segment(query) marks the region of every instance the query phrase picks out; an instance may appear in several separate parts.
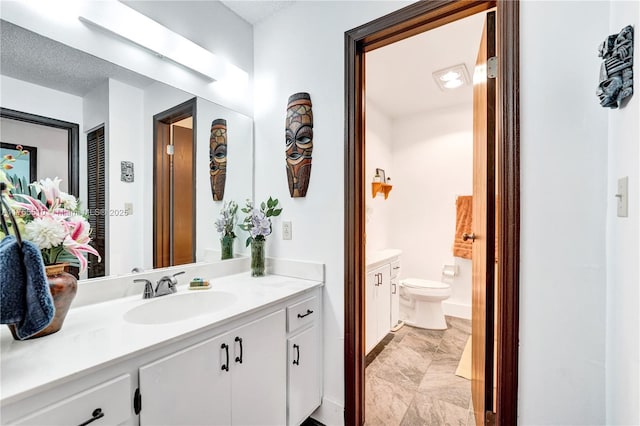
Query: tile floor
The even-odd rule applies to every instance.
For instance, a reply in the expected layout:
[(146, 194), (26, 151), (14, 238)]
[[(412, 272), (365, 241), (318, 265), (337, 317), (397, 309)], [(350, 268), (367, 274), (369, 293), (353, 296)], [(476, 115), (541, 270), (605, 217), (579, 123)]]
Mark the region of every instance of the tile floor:
[(366, 426), (385, 425), (428, 426), (451, 425), (476, 426), (471, 408), (471, 382), (454, 374), (471, 330), (471, 321), (452, 317), (446, 317), (449, 328), (445, 330), (427, 330), (406, 326), (398, 330), (380, 353), (366, 366), (365, 381), (366, 409)]

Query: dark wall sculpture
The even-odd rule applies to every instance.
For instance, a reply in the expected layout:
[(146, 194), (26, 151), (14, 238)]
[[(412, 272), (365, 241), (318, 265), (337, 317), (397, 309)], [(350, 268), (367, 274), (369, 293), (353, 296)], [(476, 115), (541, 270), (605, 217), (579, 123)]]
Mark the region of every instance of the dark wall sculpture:
[(210, 138), (210, 179), (212, 195), (214, 201), (223, 201), (226, 178), (227, 160), (227, 124), (225, 119), (217, 119), (212, 122)]
[(622, 100), (633, 95), (633, 27), (627, 26), (618, 34), (610, 35), (601, 45), (599, 49), (599, 56), (604, 60), (601, 66), (600, 75), (600, 83), (596, 93), (600, 100), (600, 104), (604, 107), (617, 108), (621, 105)]
[(286, 166), (289, 190), (291, 197), (305, 197), (309, 183), (311, 170), (313, 143), (313, 122), (312, 105), (309, 93), (297, 93), (290, 96), (287, 107), (286, 126)]

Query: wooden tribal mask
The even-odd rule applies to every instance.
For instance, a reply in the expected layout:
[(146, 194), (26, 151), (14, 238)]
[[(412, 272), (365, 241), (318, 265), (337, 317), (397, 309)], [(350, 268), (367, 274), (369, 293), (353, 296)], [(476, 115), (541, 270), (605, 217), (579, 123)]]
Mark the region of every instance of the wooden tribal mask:
[(286, 122), (285, 126), (286, 144), (286, 166), (289, 191), (292, 198), (305, 197), (309, 183), (311, 170), (313, 143), (313, 122), (312, 105), (309, 93), (295, 93), (289, 97), (287, 108)]
[(225, 119), (217, 119), (212, 122), (210, 138), (210, 179), (212, 195), (214, 201), (223, 201), (226, 178), (227, 160), (227, 124)]

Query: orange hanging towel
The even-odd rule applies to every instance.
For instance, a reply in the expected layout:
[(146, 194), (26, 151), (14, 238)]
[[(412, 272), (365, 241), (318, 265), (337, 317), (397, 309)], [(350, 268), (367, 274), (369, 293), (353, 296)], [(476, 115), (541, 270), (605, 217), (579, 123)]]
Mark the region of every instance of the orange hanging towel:
[(465, 233), (470, 234), (472, 231), (472, 196), (459, 196), (456, 200), (456, 228), (453, 247), (453, 255), (460, 258), (471, 259), (472, 251), (472, 240), (463, 241), (462, 236)]

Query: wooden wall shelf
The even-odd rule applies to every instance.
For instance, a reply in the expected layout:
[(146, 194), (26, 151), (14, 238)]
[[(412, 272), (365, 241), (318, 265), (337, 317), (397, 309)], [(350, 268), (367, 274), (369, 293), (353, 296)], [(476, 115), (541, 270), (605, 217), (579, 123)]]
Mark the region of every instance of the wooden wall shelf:
[(384, 183), (378, 182), (373, 182), (372, 185), (372, 195), (374, 199), (379, 192), (380, 192), (384, 193), (385, 201), (388, 197), (388, 195), (392, 188), (392, 185)]

